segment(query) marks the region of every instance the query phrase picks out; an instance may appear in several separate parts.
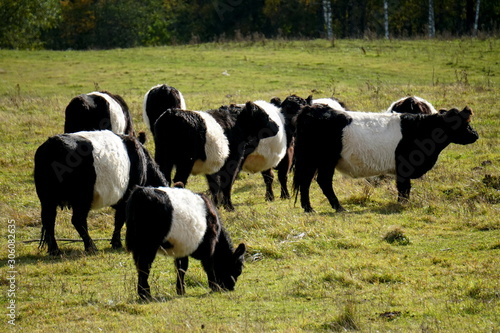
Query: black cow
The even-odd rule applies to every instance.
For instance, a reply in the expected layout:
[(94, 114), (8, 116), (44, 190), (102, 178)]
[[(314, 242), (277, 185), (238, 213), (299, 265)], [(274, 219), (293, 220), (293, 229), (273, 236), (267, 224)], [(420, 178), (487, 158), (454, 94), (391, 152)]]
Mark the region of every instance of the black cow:
[(55, 223), (57, 212), (57, 207), (69, 207), (73, 209), (72, 222), (84, 242), (85, 250), (91, 253), (97, 250), (87, 230), (87, 217), (90, 210), (110, 206), (116, 210), (115, 217), (115, 226), (111, 243), (114, 248), (121, 248), (120, 231), (125, 221), (125, 202), (132, 188), (136, 185), (165, 186), (166, 181), (150, 155), (138, 140), (131, 136), (120, 136), (106, 130), (104, 131), (84, 131), (75, 133), (58, 135), (51, 137), (37, 149), (35, 156), (34, 176), (36, 189), (41, 205), (42, 235), (40, 246), (48, 245), (48, 254), (55, 255), (61, 254), (55, 238)]
[(387, 174), (395, 174), (399, 201), (407, 201), (410, 195), (411, 179), (419, 178), (432, 168), (436, 162), (441, 151), (451, 143), (462, 144), (470, 144), (478, 140), (478, 134), (469, 124), (473, 111), (467, 107), (460, 111), (456, 109), (428, 115), (403, 113), (375, 113), (340, 111), (335, 111), (324, 105), (305, 106), (297, 118), (297, 134), (295, 150), (296, 158), (294, 181), (294, 189), (301, 194), (301, 205), (307, 213), (313, 211), (309, 198), (309, 187), (317, 172), (317, 181), (332, 207), (338, 211), (344, 210), (332, 189), (332, 179), (335, 169), (352, 177), (366, 177)]

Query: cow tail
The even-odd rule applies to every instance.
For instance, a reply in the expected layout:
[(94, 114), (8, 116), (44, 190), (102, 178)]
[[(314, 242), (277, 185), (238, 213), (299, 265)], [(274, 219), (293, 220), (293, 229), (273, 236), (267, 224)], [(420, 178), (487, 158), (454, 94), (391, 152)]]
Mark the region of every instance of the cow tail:
[(44, 248), (47, 244), (46, 233), (46, 229), (43, 225), (41, 231), (41, 236), (39, 244), (39, 248), (40, 250)]

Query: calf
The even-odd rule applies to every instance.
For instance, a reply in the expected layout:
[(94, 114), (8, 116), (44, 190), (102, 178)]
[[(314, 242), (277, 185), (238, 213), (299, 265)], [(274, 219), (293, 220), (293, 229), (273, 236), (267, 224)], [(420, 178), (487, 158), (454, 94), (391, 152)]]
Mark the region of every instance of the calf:
[(62, 134), (51, 137), (37, 149), (35, 156), (34, 176), (36, 189), (41, 205), (42, 234), (40, 246), (48, 245), (48, 254), (55, 255), (61, 254), (55, 238), (55, 224), (58, 206), (63, 207), (71, 207), (73, 211), (72, 222), (84, 242), (85, 250), (91, 253), (97, 250), (95, 245), (88, 233), (87, 226), (87, 217), (90, 210), (110, 206), (115, 209), (115, 225), (111, 243), (114, 248), (121, 248), (120, 232), (125, 220), (125, 203), (133, 186), (138, 185), (165, 186), (166, 181), (146, 149), (133, 136), (120, 136), (107, 131), (86, 131), (68, 134)]
[(134, 135), (133, 124), (129, 109), (123, 98), (106, 91), (96, 92), (80, 95), (72, 99), (66, 108), (65, 113), (65, 118), (64, 133), (72, 133), (80, 131), (110, 130), (117, 134)]
[(408, 96), (410, 97), (405, 97), (393, 102), (386, 112), (389, 113), (401, 113), (422, 114), (433, 114), (438, 113), (431, 103), (422, 98), (415, 96)]
[(372, 113), (341, 111), (335, 111), (325, 105), (314, 105), (305, 107), (298, 116), (297, 123), (296, 160), (294, 180), (294, 189), (301, 194), (301, 205), (306, 212), (312, 212), (309, 196), (309, 187), (316, 173), (318, 183), (333, 208), (339, 211), (344, 210), (333, 191), (332, 180), (335, 169), (352, 177), (366, 177), (387, 174), (395, 174), (399, 201), (405, 201), (409, 199), (411, 184), (410, 180), (421, 177), (434, 166), (441, 151), (451, 143), (462, 144), (470, 144), (478, 140), (478, 134), (469, 124), (473, 111), (467, 107), (461, 111), (454, 109), (437, 114), (428, 115)]
[(177, 274), (176, 290), (179, 295), (183, 295), (185, 291), (184, 277), (188, 267), (188, 256), (200, 260), (208, 278), (209, 287), (214, 291), (221, 290), (234, 290), (236, 282), (243, 269), (244, 254), (246, 249), (243, 243), (234, 250), (230, 237), (225, 230), (211, 201), (204, 194), (196, 194), (186, 189), (162, 187), (157, 188), (147, 187), (137, 187), (133, 191), (127, 204), (126, 213), (126, 244), (128, 251), (132, 253), (138, 274), (138, 295), (144, 299), (152, 299), (148, 279), (151, 267), (157, 252), (174, 257)]
[(257, 105), (248, 101), (244, 106), (232, 105), (204, 112), (198, 111), (185, 111), (177, 109), (169, 109), (160, 116), (154, 125), (155, 141), (155, 158), (170, 184), (173, 165), (177, 169), (173, 181), (186, 184), (190, 174), (205, 174), (215, 203), (222, 204), (228, 210), (234, 210), (230, 195), (232, 186), (237, 175), (241, 169), (243, 161), (255, 150), (260, 140), (276, 135), (279, 129), (278, 125), (270, 118), (268, 114)]
[(143, 119), (149, 129), (153, 132), (154, 128), (154, 124), (161, 114), (168, 109), (176, 108), (185, 110), (186, 106), (184, 98), (181, 92), (175, 88), (164, 84), (160, 84), (153, 87), (144, 95), (143, 112)]

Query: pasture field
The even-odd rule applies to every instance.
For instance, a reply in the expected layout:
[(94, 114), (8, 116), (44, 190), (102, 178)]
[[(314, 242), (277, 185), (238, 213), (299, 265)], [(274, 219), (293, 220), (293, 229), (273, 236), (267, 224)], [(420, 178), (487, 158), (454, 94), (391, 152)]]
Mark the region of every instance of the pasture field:
[[(500, 332), (500, 74), (499, 39), (393, 41), (380, 40), (294, 41), (245, 41), (232, 43), (93, 51), (0, 51), (0, 208), (1, 308), (0, 331), (39, 332), (255, 332), (348, 331), (375, 332)], [(62, 132), (65, 108), (72, 97), (98, 89), (120, 94), (130, 106), (137, 130), (145, 130), (142, 114), (142, 99), (147, 90), (158, 83), (168, 83), (183, 92), (189, 109), (207, 109), (234, 102), (286, 96), (293, 93), (305, 97), (313, 92), (315, 97), (337, 96), (352, 110), (379, 112), (404, 95), (414, 94), (430, 101), (436, 108), (471, 107), (475, 112), (472, 122), (481, 139), (469, 146), (451, 145), (443, 151), (436, 166), (421, 179), (413, 180), (411, 203), (397, 204), (394, 179), (384, 177), (376, 183), (335, 175), (334, 184), (338, 197), (348, 212), (334, 213), (315, 182), (311, 189), (311, 201), (317, 213), (307, 214), (292, 200), (264, 201), (264, 185), (260, 175), (241, 174), (233, 189), (234, 212), (219, 212), (235, 244), (245, 242), (248, 248), (245, 267), (234, 292), (210, 293), (202, 266), (193, 259), (187, 274), (186, 296), (176, 296), (173, 259), (157, 257), (150, 280), (155, 301), (142, 304), (136, 293), (136, 273), (131, 256), (124, 250), (112, 250), (107, 240), (97, 240), (98, 255), (83, 254), (83, 243), (59, 242), (63, 255), (54, 259), (37, 247), (40, 234), (40, 208), (33, 181), (33, 158), (36, 148), (50, 136)], [(90, 213), (89, 230), (93, 239), (111, 239), (113, 210), (105, 209)], [(80, 239), (70, 222), (70, 210), (59, 211), (56, 238)], [(204, 192), (207, 186), (203, 177), (191, 177), (187, 188)], [(152, 135), (146, 146), (153, 152)]]

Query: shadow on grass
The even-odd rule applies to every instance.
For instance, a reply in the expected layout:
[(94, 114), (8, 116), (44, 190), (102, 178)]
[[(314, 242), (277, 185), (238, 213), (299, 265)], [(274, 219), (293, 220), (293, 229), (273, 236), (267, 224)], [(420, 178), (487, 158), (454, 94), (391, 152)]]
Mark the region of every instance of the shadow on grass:
[(214, 292), (210, 290), (206, 292), (201, 294), (192, 294), (186, 293), (185, 295), (169, 294), (164, 294), (164, 293), (153, 296), (152, 295), (152, 299), (147, 300), (143, 299), (138, 296), (134, 298), (131, 302), (133, 304), (145, 304), (164, 303), (172, 301), (176, 299), (185, 299), (183, 298), (192, 299), (200, 299), (210, 297)]
[(316, 213), (323, 216), (327, 216), (334, 217), (339, 216), (339, 214), (348, 215), (360, 215), (368, 213), (375, 213), (384, 215), (401, 214), (405, 209), (407, 205), (396, 202), (387, 203), (383, 204), (379, 204), (376, 202), (370, 202), (370, 205), (362, 204), (364, 205), (357, 205), (356, 209), (361, 206), (363, 207), (362, 209), (352, 210), (347, 209), (347, 211), (337, 213), (333, 208), (329, 211), (318, 212)]
[[(124, 247), (119, 249), (114, 249), (110, 246), (99, 250), (94, 254), (88, 253), (84, 251), (82, 245), (82, 249), (70, 248), (72, 249), (60, 249), (63, 254), (56, 256), (49, 255), (46, 248), (39, 249), (37, 245), (36, 247), (37, 253), (33, 253), (17, 256), (14, 258), (15, 262), (15, 266), (19, 266), (35, 264), (42, 263), (54, 263), (66, 261), (71, 260), (76, 260), (85, 257), (90, 257), (98, 255), (100, 253), (121, 253), (128, 254)], [(8, 258), (6, 258), (0, 262), (0, 267), (6, 267), (9, 265)]]

